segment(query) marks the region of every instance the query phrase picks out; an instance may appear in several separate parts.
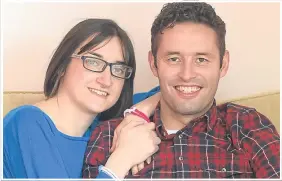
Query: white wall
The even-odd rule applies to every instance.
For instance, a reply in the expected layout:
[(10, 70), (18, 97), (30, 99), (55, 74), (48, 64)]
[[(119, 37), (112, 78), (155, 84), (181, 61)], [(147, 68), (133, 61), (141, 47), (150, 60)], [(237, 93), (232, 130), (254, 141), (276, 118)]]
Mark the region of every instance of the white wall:
[[(137, 58), (137, 72), (135, 82), (135, 92), (147, 91), (158, 83), (151, 73), (147, 60), (147, 53), (150, 48), (150, 32), (151, 24), (163, 5), (163, 3), (88, 3), (42, 3), (30, 3), (9, 2), (5, 1), (3, 4), (3, 25), (4, 91), (42, 91), (45, 72), (52, 54), (67, 31), (82, 19), (98, 17), (101, 18), (111, 18), (118, 22), (120, 26), (128, 32), (134, 44)], [(227, 32), (226, 43), (231, 56), (230, 68), (228, 74), (221, 82), (216, 97), (221, 100), (280, 90), (279, 70), (280, 64), (279, 41), (280, 37), (279, 3), (212, 3), (218, 13), (226, 23), (227, 27)]]

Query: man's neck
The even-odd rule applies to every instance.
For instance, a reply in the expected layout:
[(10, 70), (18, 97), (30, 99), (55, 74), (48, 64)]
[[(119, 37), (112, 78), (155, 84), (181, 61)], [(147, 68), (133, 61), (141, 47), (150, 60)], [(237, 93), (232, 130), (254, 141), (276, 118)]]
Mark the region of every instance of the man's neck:
[(63, 94), (59, 94), (59, 95), (52, 98), (38, 105), (38, 107), (42, 108), (50, 117), (56, 126), (57, 129), (63, 133), (70, 136), (80, 137), (83, 136), (86, 131), (92, 123), (96, 116), (96, 115), (90, 113), (81, 109), (79, 109), (77, 105), (71, 101), (67, 95)]
[(180, 130), (186, 126), (189, 122), (203, 115), (209, 110), (212, 105), (212, 104), (207, 107), (206, 109), (199, 113), (198, 114), (184, 115), (175, 111), (172, 109), (171, 109), (169, 105), (165, 103), (165, 102), (161, 97), (160, 104), (161, 108), (160, 109), (160, 116), (165, 129), (170, 130)]

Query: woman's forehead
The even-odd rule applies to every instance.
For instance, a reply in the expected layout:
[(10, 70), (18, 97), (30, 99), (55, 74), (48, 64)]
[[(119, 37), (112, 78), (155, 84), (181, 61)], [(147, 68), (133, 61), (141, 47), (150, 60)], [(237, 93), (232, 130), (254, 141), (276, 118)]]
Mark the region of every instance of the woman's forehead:
[(113, 37), (110, 39), (108, 39), (102, 42), (88, 51), (87, 52), (86, 54), (89, 54), (103, 59), (109, 62), (113, 62), (111, 63), (118, 62), (124, 62), (123, 49), (122, 45), (119, 38), (117, 37)]

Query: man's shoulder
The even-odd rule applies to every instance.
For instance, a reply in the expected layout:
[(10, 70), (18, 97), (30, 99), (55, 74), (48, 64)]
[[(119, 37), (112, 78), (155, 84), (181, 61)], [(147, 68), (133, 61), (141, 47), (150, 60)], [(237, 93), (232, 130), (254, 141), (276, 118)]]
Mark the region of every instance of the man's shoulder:
[(222, 119), (223, 118), (226, 122), (226, 124), (232, 128), (239, 128), (246, 131), (250, 131), (268, 129), (275, 130), (276, 133), (276, 129), (271, 121), (271, 120), (261, 113), (256, 110), (255, 108), (242, 105), (236, 104), (229, 102), (228, 102), (217, 106), (217, 108), (219, 113)]
[(118, 125), (122, 122), (123, 118), (124, 117), (118, 117), (120, 118), (109, 119), (111, 120), (100, 121), (96, 128), (97, 130), (97, 128), (101, 130), (101, 131), (114, 130), (116, 129)]
[(237, 104), (230, 102), (226, 102), (226, 103), (218, 105), (217, 107), (220, 112), (224, 114), (240, 113), (244, 114), (245, 113), (249, 113), (251, 111), (255, 111), (257, 112), (255, 108)]
[(239, 118), (244, 120), (244, 122), (254, 120), (252, 119), (257, 119), (254, 117), (258, 117), (262, 116), (266, 118), (265, 116), (260, 113), (253, 107), (249, 107), (242, 105), (237, 104), (229, 102), (223, 104), (221, 104), (217, 106), (217, 112), (219, 113), (220, 117), (224, 118), (226, 121), (230, 121), (235, 119), (239, 119)]
[[(105, 147), (106, 148), (109, 148), (102, 144), (106, 144), (110, 143), (111, 145), (111, 141), (109, 143), (108, 140), (113, 140), (114, 132), (117, 127), (121, 122), (124, 119), (122, 118), (115, 118), (110, 120), (100, 121), (99, 124), (94, 129), (92, 132), (89, 140), (88, 145), (92, 145), (91, 147), (96, 146), (94, 145), (99, 145), (100, 147), (104, 147), (103, 150), (106, 151)], [(93, 144), (94, 143), (96, 144)]]

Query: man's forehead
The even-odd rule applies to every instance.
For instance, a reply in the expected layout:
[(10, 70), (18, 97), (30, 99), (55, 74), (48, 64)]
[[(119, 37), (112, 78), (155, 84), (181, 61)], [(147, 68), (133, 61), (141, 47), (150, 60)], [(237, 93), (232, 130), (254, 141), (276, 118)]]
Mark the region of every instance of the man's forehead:
[(208, 25), (202, 23), (184, 22), (182, 23), (177, 23), (171, 27), (168, 27), (166, 28), (161, 32), (157, 35), (159, 39), (167, 38), (182, 39), (191, 39), (191, 37), (200, 39), (205, 37), (205, 38), (209, 37), (211, 39), (217, 39), (217, 35), (215, 30)]
[[(189, 29), (189, 23), (185, 29), (186, 25), (183, 26), (177, 25), (175, 27), (171, 28), (168, 29), (161, 34), (158, 35), (158, 51), (162, 52), (163, 53), (171, 52), (190, 53), (199, 53), (212, 54), (217, 53), (219, 52), (217, 38), (216, 34), (212, 29), (200, 30), (201, 28), (205, 28), (208, 26), (201, 26), (197, 28), (193, 29)], [(199, 31), (195, 30), (199, 29)]]
[(207, 44), (206, 44), (202, 46), (200, 45), (194, 46), (194, 44), (185, 44), (174, 46), (172, 45), (174, 44), (165, 44), (160, 42), (159, 47), (157, 51), (157, 54), (166, 55), (197, 55), (214, 56), (219, 55), (219, 49), (217, 45), (215, 44), (211, 46), (207, 46)]

